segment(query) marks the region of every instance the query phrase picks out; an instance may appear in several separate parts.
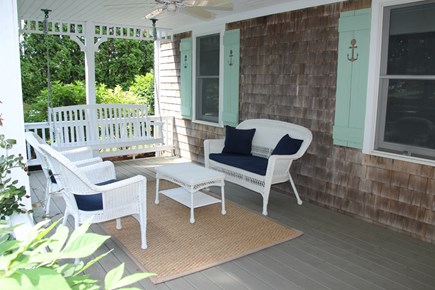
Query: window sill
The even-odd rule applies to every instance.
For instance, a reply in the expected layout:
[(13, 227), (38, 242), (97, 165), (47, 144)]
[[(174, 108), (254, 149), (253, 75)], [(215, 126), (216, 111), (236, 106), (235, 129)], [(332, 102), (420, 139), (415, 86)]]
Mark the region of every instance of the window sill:
[(198, 124), (210, 126), (216, 127), (223, 128), (223, 125), (221, 123), (217, 123), (205, 121), (199, 120), (194, 120), (191, 122)]
[(380, 157), (388, 158), (396, 160), (404, 161), (412, 163), (420, 164), (435, 167), (435, 160), (428, 159), (412, 156), (402, 155), (394, 153), (385, 152), (385, 151), (372, 150), (368, 152), (362, 152), (365, 154)]

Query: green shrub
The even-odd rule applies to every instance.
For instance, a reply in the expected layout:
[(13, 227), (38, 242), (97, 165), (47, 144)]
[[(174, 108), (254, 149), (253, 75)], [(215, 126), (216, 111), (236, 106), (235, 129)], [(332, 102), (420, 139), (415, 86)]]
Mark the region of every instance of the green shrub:
[(145, 101), (135, 94), (129, 90), (130, 91), (125, 91), (119, 86), (117, 86), (113, 89), (107, 89), (104, 84), (98, 86), (96, 94), (97, 103), (104, 104), (145, 104)]
[(151, 115), (154, 115), (154, 79), (153, 72), (143, 75), (135, 76), (135, 80), (133, 84), (130, 86), (129, 90), (135, 94), (144, 101), (145, 104), (147, 104), (148, 113)]
[[(51, 106), (53, 107), (68, 106), (73, 105), (82, 104), (86, 103), (86, 92), (85, 83), (78, 81), (72, 84), (64, 84), (58, 81), (51, 84)], [(40, 122), (48, 120), (48, 90), (44, 89), (36, 99), (36, 101), (32, 104), (26, 104), (24, 107), (24, 112), (25, 122)]]
[[(134, 82), (127, 91), (122, 89), (120, 85), (112, 89), (107, 88), (105, 84), (99, 84), (96, 89), (96, 99), (97, 103), (104, 104), (114, 103), (115, 104), (146, 104), (150, 115), (154, 115), (154, 80), (152, 72), (145, 75), (136, 76)], [(64, 84), (58, 81), (51, 84), (51, 106), (55, 107), (86, 104), (86, 90), (85, 83), (78, 81), (72, 84)], [(45, 88), (36, 99), (34, 103), (24, 105), (24, 112), (25, 122), (42, 122), (48, 120), (48, 92)]]

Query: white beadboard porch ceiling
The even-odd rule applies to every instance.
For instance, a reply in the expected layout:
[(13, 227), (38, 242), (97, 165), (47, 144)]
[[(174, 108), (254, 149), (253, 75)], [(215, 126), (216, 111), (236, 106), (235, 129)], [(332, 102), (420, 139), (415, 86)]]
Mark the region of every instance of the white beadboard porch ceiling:
[[(145, 15), (152, 11), (158, 4), (153, 0), (44, 0), (17, 0), (18, 6), (18, 15), (20, 19), (42, 20), (44, 15), (41, 9), (50, 9), (50, 19), (71, 22), (77, 22), (92, 21), (97, 23), (114, 24), (125, 26), (134, 26), (151, 27), (151, 21), (145, 18)], [(294, 10), (337, 2), (341, 2), (346, 0), (233, 0), (233, 11), (208, 10), (216, 14), (216, 18), (208, 21), (203, 20), (178, 12), (170, 13), (166, 13), (158, 17), (157, 27), (162, 28), (171, 29), (173, 33), (188, 31), (206, 25), (215, 25), (288, 11)]]

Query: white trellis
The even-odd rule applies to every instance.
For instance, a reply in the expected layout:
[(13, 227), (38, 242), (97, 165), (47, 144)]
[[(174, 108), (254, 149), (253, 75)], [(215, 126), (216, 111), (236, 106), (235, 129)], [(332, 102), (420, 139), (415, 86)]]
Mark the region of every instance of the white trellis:
[[(153, 35), (153, 27), (127, 26), (117, 25), (115, 24), (93, 23), (93, 34), (97, 37), (104, 37), (143, 40), (154, 40)], [(86, 33), (86, 22), (72, 22), (57, 20), (50, 20), (48, 24), (48, 34), (55, 35), (63, 35), (85, 37)], [(44, 33), (43, 26), (43, 20), (29, 19), (23, 19), (21, 22), (20, 29), (21, 33), (37, 33), (42, 34)], [(157, 39), (162, 40), (171, 39), (172, 35), (169, 29), (157, 29)]]

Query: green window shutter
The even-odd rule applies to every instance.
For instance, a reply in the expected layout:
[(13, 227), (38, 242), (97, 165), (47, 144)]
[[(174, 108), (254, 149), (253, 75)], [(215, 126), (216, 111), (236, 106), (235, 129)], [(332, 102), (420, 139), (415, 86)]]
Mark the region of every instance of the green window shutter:
[(363, 144), (366, 100), (368, 73), (369, 44), (370, 38), (370, 29), (371, 9), (364, 9), (340, 13), (339, 22), (339, 37), (338, 58), (336, 96), (335, 119), (333, 131), (334, 144), (339, 145), (357, 148), (362, 148)]
[(240, 29), (225, 31), (223, 39), (224, 49), (224, 60), (223, 83), (223, 105), (222, 120), (224, 125), (229, 125), (236, 126), (239, 122), (239, 118), (238, 114), (239, 110), (239, 72), (240, 64), (239, 60), (240, 56)]
[(180, 89), (181, 106), (180, 108), (181, 114), (183, 118), (192, 119), (192, 38), (181, 39), (180, 46), (180, 82), (181, 80)]

